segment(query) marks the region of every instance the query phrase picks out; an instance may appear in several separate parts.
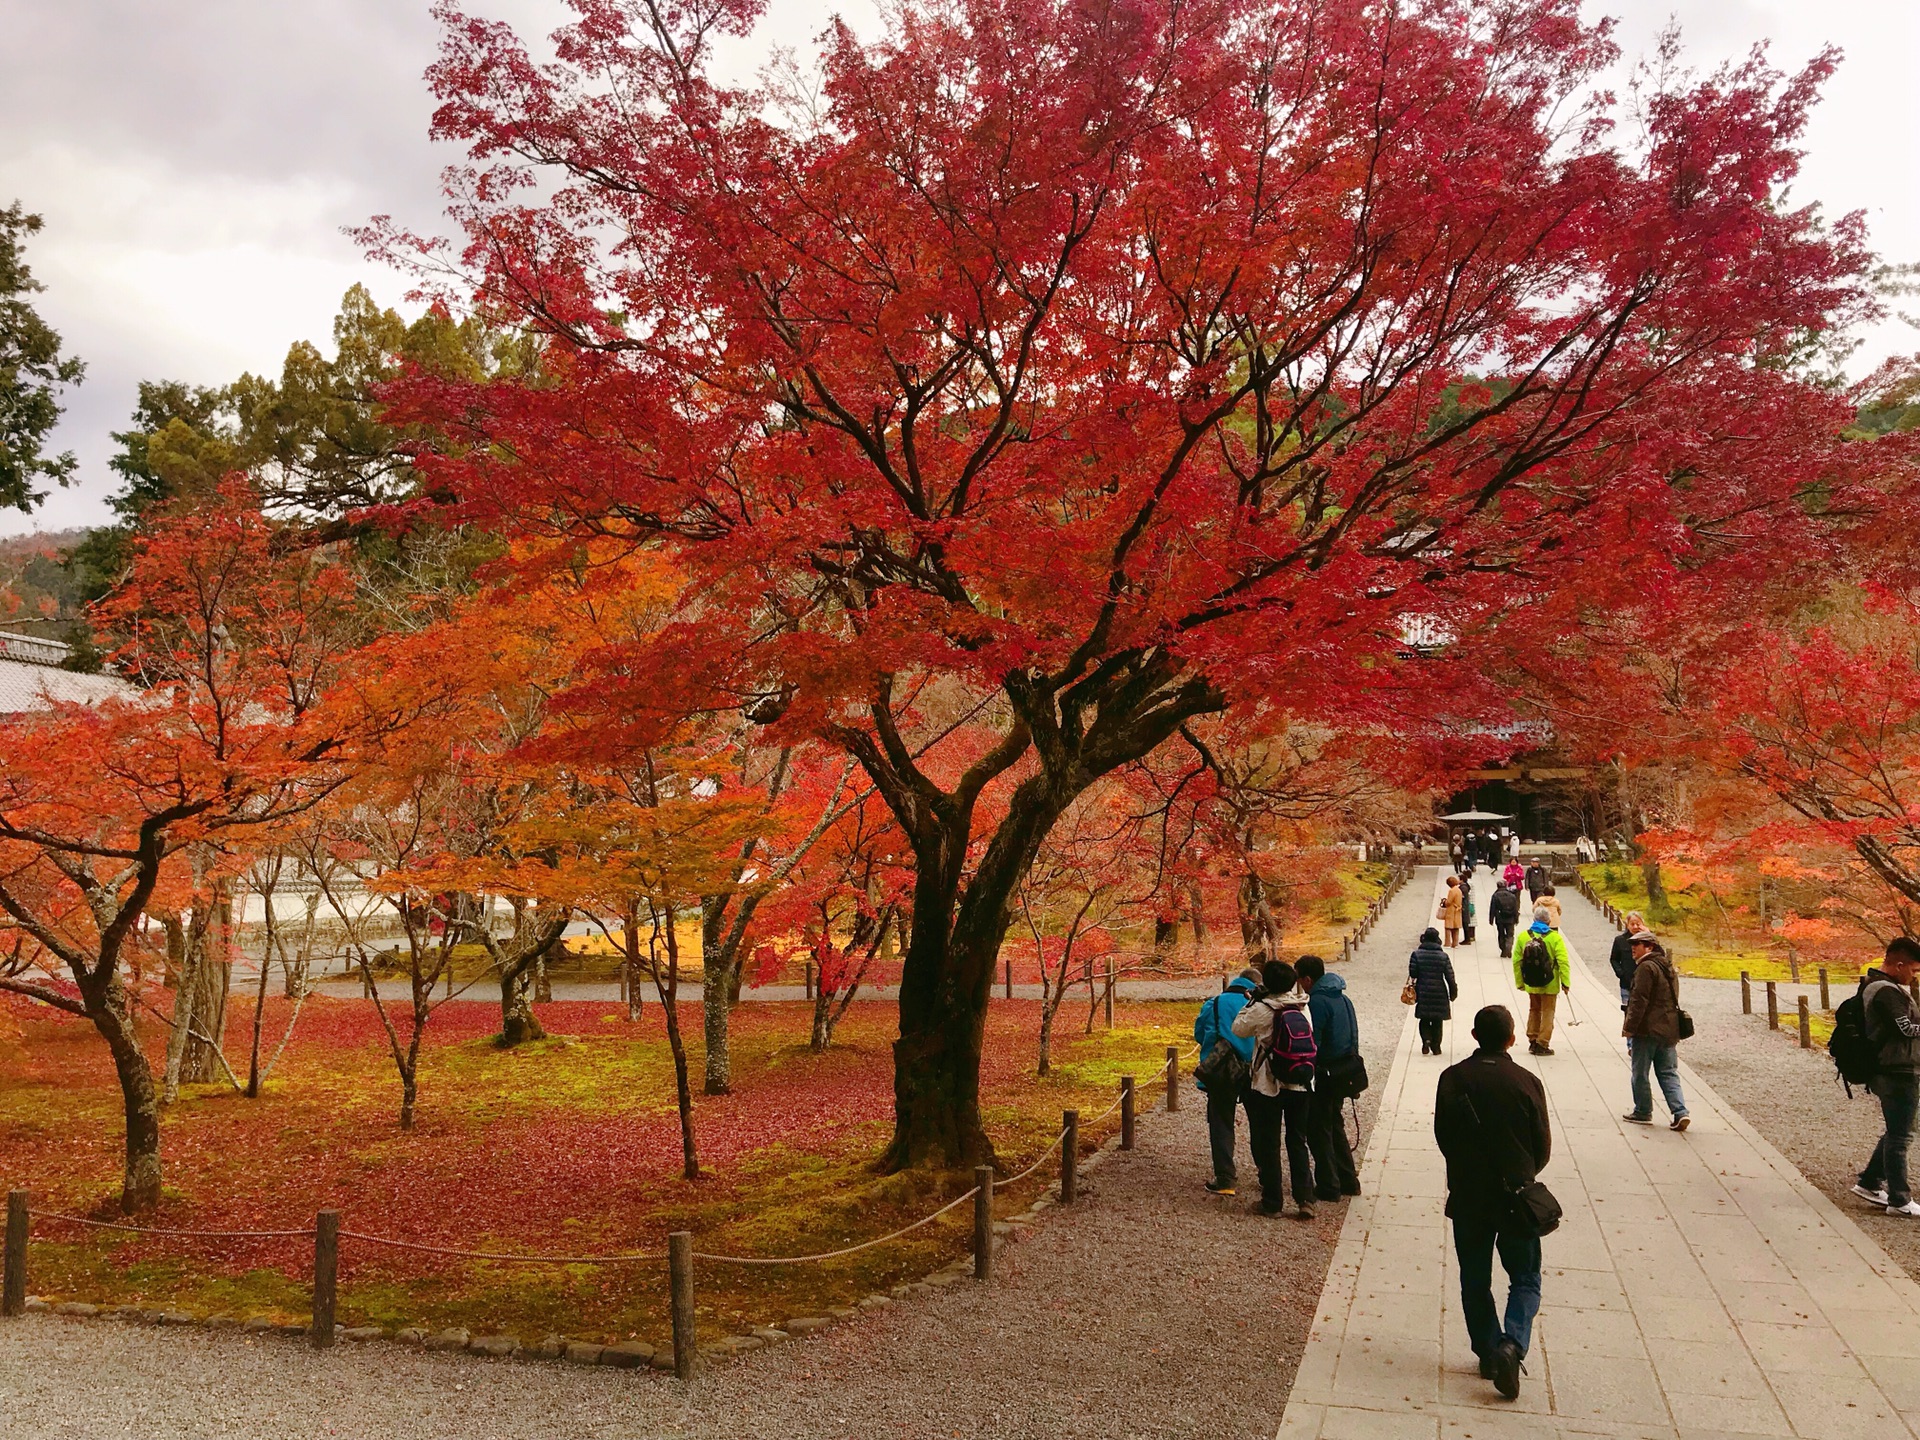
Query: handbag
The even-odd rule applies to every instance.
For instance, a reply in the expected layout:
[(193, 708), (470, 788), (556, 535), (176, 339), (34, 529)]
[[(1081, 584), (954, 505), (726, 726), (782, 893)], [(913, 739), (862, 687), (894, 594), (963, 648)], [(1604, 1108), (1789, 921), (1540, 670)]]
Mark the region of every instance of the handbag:
[(1514, 1227), (1537, 1237), (1544, 1237), (1557, 1229), (1563, 1216), (1563, 1210), (1557, 1199), (1544, 1184), (1536, 1179), (1519, 1186), (1512, 1194), (1509, 1210), (1509, 1218)]
[(1216, 1041), (1213, 1047), (1195, 1068), (1194, 1076), (1207, 1090), (1212, 1091), (1218, 1086), (1223, 1093), (1236, 1094), (1249, 1078), (1250, 1070), (1247, 1064), (1229, 1041), (1223, 1038)]
[[(1250, 1069), (1236, 1048), (1224, 1036), (1220, 1036), (1205, 1056), (1201, 1058), (1193, 1073), (1202, 1086), (1212, 1091), (1217, 1084), (1224, 1093), (1236, 1094), (1249, 1078)], [(1215, 1022), (1218, 1029), (1217, 997), (1211, 1003), (1215, 1005)]]
[(1683, 1009), (1677, 1009), (1677, 1038), (1683, 1041), (1693, 1038), (1695, 1031), (1695, 1025), (1689, 1013)]
[(1321, 1069), (1316, 1079), (1316, 1088), (1340, 1100), (1356, 1098), (1369, 1087), (1370, 1082), (1363, 1057), (1356, 1051), (1327, 1061)]
[(1417, 999), (1417, 986), (1415, 981), (1410, 978), (1404, 984), (1400, 997), (1401, 1003), (1409, 1006), (1415, 1004)]

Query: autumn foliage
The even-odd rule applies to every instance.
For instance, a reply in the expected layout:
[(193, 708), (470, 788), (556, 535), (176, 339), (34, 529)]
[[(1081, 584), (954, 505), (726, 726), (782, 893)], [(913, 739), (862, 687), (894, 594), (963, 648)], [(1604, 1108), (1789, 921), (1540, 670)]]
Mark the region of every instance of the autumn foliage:
[(901, 1011), (894, 1163), (968, 1163), (984, 1154), (975, 1083), (981, 1012), (1018, 887), (1049, 831), (1092, 784), (1154, 754), (1192, 720), (1280, 696), (1297, 719), (1390, 727), (1405, 720), (1398, 633), (1409, 614), (1459, 629), (1520, 593), (1541, 594), (1631, 542), (1654, 574), (1725, 519), (1789, 507), (1808, 474), (1760, 446), (1711, 446), (1733, 414), (1818, 430), (1829, 402), (1780, 360), (1864, 310), (1861, 228), (1779, 203), (1827, 58), (1788, 78), (1757, 62), (1645, 97), (1634, 136), (1590, 88), (1615, 51), (1565, 0), (1402, 6), (1143, 3), (1118, 9), (1034, 0), (911, 5), (875, 44), (831, 33), (817, 105), (799, 82), (729, 89), (709, 69), (719, 39), (752, 29), (755, 0), (678, 11), (581, 0), (552, 65), (537, 65), (510, 29), (447, 9), (436, 131), (472, 154), (450, 189), (465, 245), (444, 249), (375, 227), (373, 243), (438, 273), (448, 295), (533, 328), (546, 342), (542, 383), (460, 384), (423, 376), (398, 393), (399, 413), (460, 441), (425, 465), (475, 520), (516, 529), (617, 537), (670, 554), (700, 598), (686, 653), (779, 735), (825, 739), (856, 757), (912, 848), (915, 878)]

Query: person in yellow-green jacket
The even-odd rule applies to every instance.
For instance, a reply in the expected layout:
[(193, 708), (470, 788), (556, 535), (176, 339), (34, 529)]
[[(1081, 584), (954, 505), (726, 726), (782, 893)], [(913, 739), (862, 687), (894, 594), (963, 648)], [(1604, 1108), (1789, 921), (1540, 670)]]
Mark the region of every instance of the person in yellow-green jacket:
[(1553, 1055), (1550, 1045), (1558, 996), (1571, 988), (1570, 956), (1563, 936), (1553, 924), (1549, 908), (1543, 905), (1535, 905), (1531, 926), (1516, 937), (1511, 955), (1515, 985), (1529, 996), (1529, 1010), (1526, 1031), (1531, 1055)]

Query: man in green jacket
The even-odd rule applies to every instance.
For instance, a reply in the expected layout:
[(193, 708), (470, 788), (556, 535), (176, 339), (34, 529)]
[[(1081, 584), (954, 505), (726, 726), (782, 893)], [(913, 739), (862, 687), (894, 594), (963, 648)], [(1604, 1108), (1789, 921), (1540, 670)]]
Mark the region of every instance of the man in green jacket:
[(1570, 956), (1563, 935), (1553, 926), (1549, 909), (1536, 904), (1531, 925), (1516, 938), (1511, 956), (1515, 986), (1529, 996), (1529, 1010), (1526, 1028), (1530, 1054), (1537, 1056), (1553, 1055), (1550, 1045), (1558, 996), (1571, 988)]

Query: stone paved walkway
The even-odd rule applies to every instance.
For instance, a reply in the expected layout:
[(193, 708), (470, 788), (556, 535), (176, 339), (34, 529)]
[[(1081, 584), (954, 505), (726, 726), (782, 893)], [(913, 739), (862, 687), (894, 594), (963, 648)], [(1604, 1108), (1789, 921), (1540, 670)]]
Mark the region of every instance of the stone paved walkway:
[[(1477, 945), (1453, 952), (1461, 989), (1442, 1058), (1420, 1056), (1408, 1014), (1361, 1174), (1366, 1197), (1350, 1208), (1279, 1434), (1282, 1440), (1326, 1440), (1596, 1436), (1695, 1439), (1733, 1435), (1871, 1440), (1920, 1434), (1920, 1287), (1683, 1064), (1692, 1128), (1685, 1136), (1624, 1123), (1630, 1097), (1616, 986), (1600, 954), (1577, 966), (1571, 995), (1562, 999), (1552, 1058), (1517, 1057), (1542, 1075), (1552, 1112), (1554, 1157), (1543, 1177), (1567, 1210), (1564, 1225), (1545, 1242), (1544, 1303), (1519, 1400), (1505, 1403), (1479, 1378), (1461, 1319), (1449, 1232), (1442, 1215), (1444, 1168), (1431, 1134), (1433, 1088), (1442, 1067), (1471, 1053), (1470, 1018), (1482, 1004), (1505, 1003), (1525, 1013), (1485, 923)], [(1481, 875), (1480, 914), (1492, 881)], [(1445, 872), (1426, 871), (1437, 894)]]

